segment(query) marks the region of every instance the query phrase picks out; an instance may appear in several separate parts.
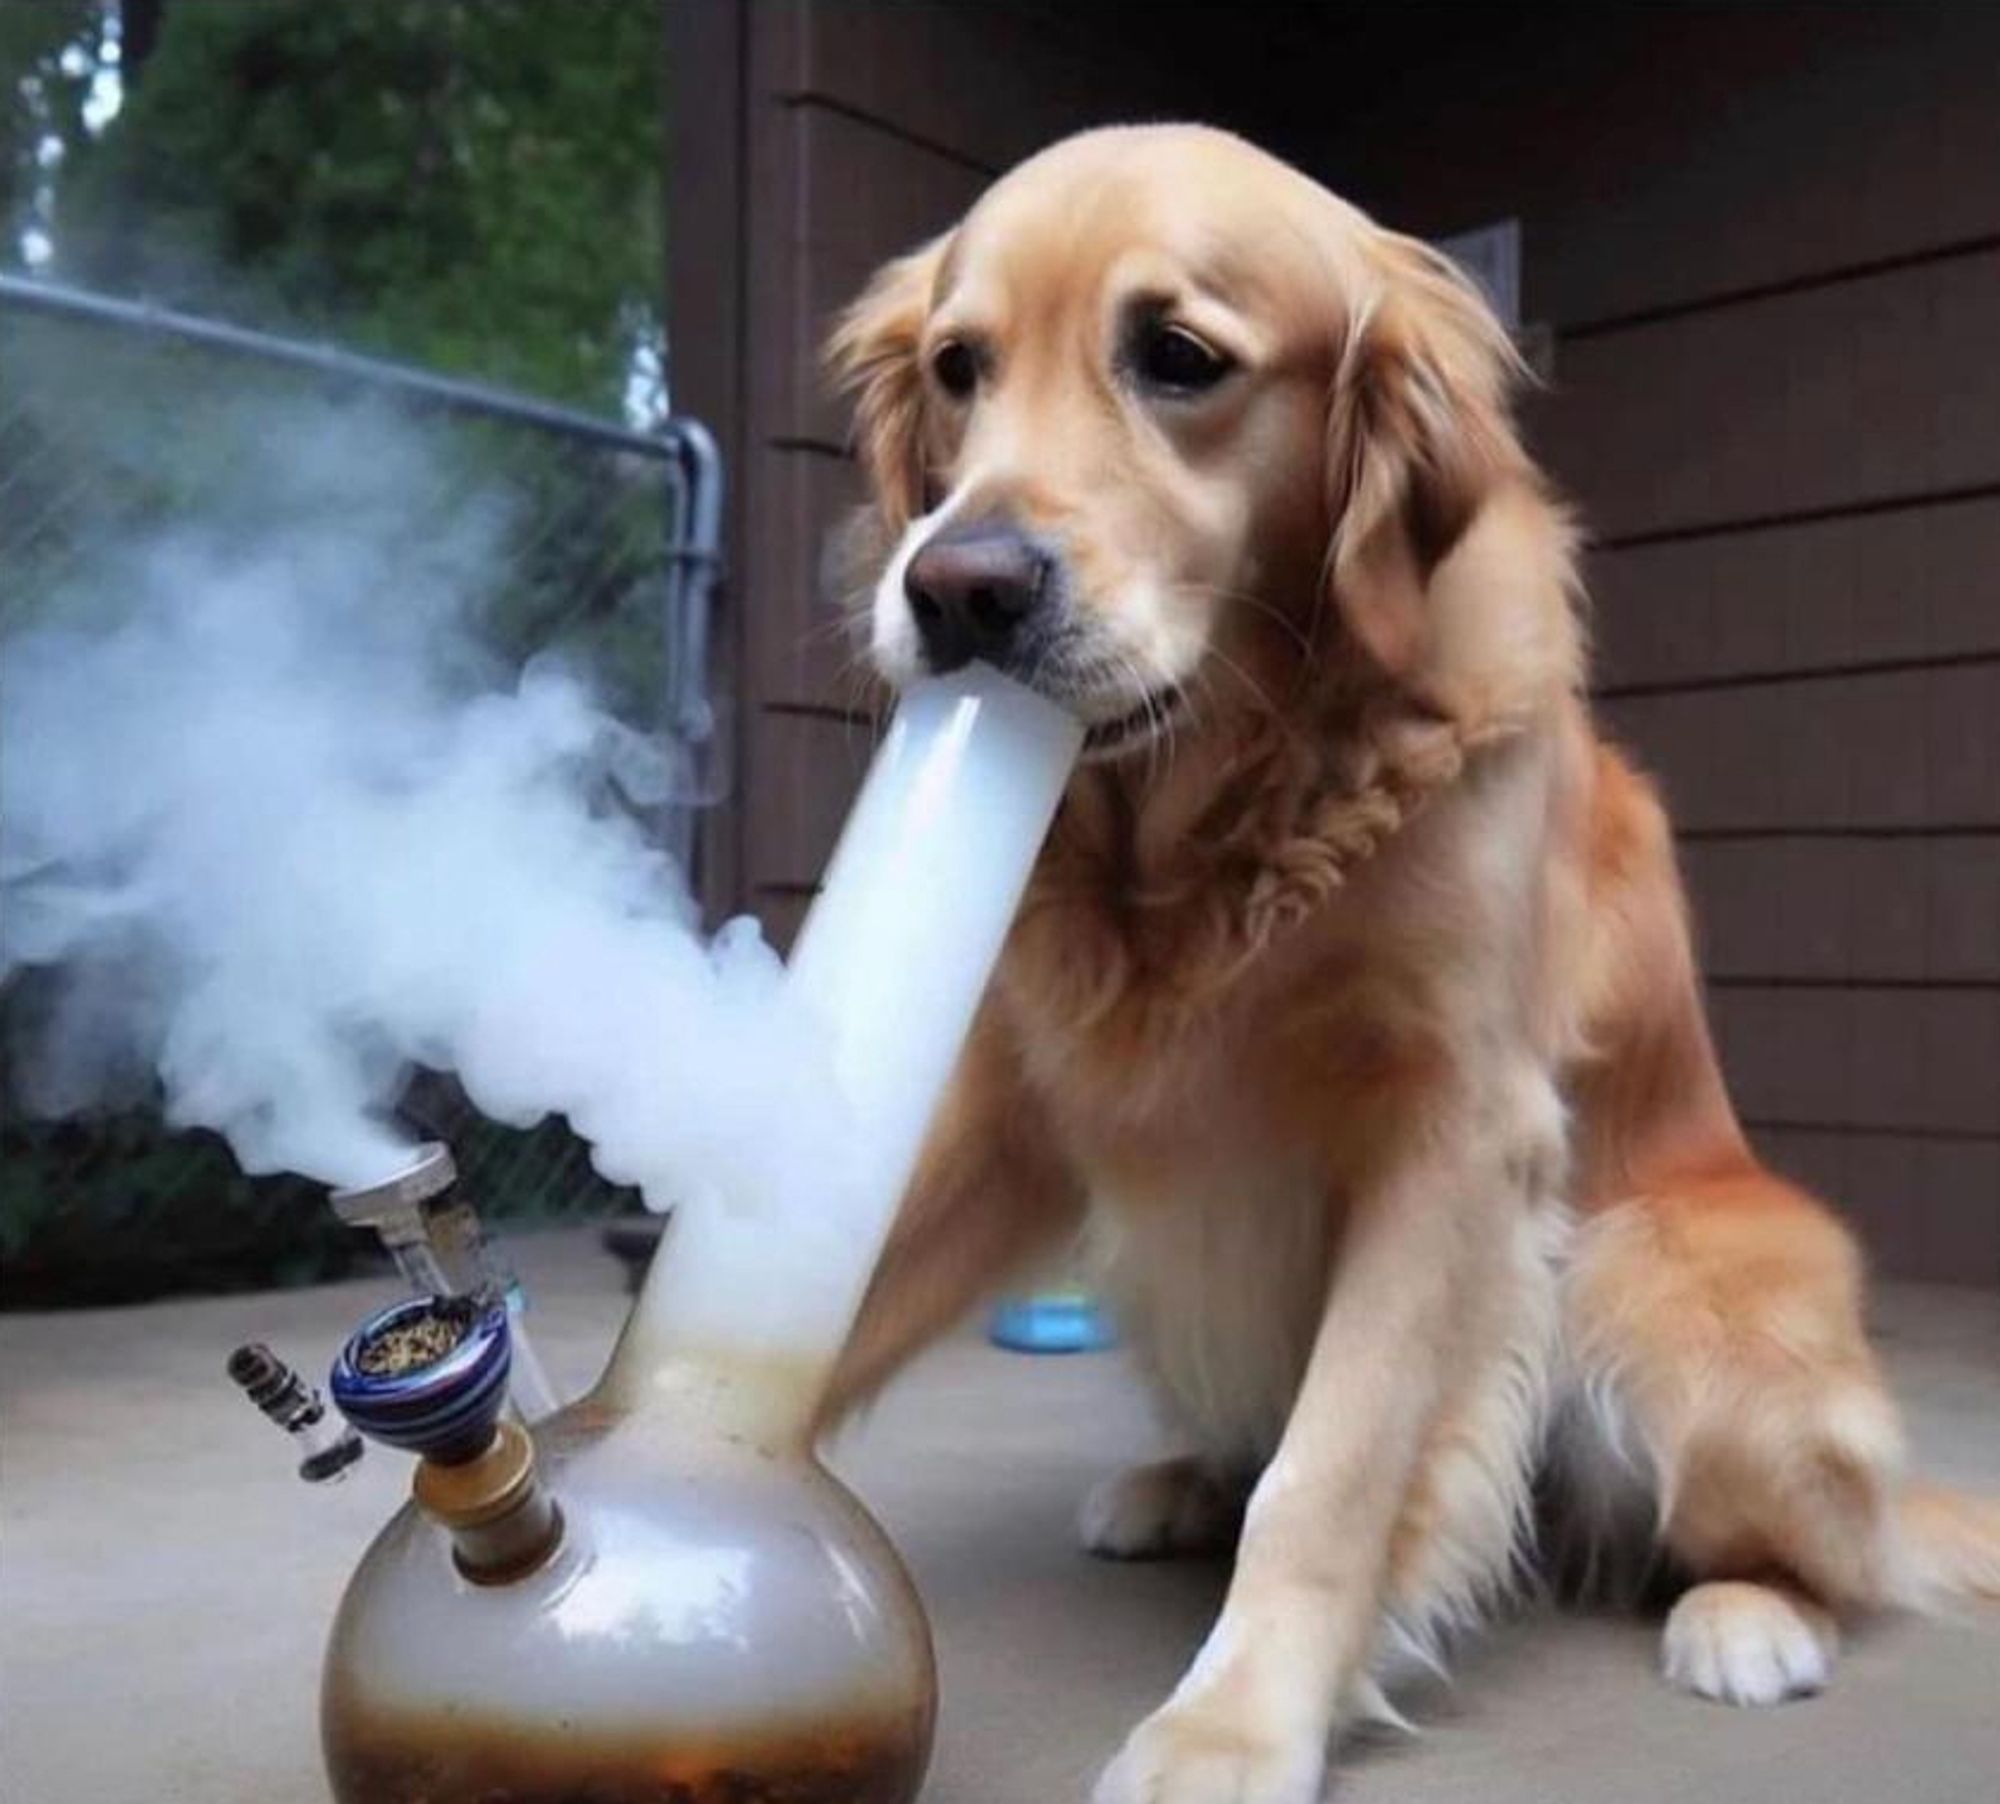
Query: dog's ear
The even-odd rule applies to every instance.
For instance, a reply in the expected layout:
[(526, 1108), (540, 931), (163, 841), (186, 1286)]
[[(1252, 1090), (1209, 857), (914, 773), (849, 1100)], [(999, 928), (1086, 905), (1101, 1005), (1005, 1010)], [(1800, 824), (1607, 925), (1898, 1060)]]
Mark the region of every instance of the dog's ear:
[(923, 376), (919, 355), (923, 330), (949, 235), (886, 264), (837, 322), (825, 349), (825, 362), (838, 389), (854, 398), (854, 442), (885, 525), (895, 534), (921, 511), (924, 473), (920, 430)]
[(1531, 474), (1510, 418), (1510, 393), (1523, 368), (1510, 340), (1479, 294), (1443, 255), (1413, 239), (1382, 231), (1371, 240), (1368, 264), (1375, 290), (1349, 328), (1330, 409), (1327, 474), (1332, 531), (1326, 574), (1330, 595), (1352, 637), (1383, 671), (1427, 707), (1449, 710), (1449, 648), (1439, 642), (1446, 626), (1428, 600), (1432, 578), (1493, 494), (1505, 483)]

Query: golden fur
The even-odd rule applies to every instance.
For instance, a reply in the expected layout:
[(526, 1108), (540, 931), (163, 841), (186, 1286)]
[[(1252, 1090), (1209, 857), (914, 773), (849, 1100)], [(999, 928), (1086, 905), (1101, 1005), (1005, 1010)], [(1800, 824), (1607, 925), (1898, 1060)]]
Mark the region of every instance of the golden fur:
[[(874, 495), (857, 540), (875, 659), (893, 682), (921, 663), (900, 590), (908, 555), (942, 520), (998, 512), (1060, 548), (1066, 613), (1061, 640), (1026, 675), (1097, 723), (1138, 713), (1150, 729), (1079, 769), (827, 1405), (834, 1417), (1030, 1260), (1087, 1229), (1141, 1362), (1189, 1443), (1187, 1457), (1109, 1482), (1085, 1507), (1085, 1538), (1106, 1554), (1176, 1553), (1241, 1532), (1225, 1607), (1184, 1681), (1111, 1763), (1102, 1801), (1314, 1798), (1330, 1733), (1380, 1698), (1373, 1675), (1399, 1647), (1425, 1653), (1507, 1587), (1525, 1548), (1532, 1474), (1545, 1456), (1605, 1534), (1630, 1521), (1694, 1581), (1667, 1623), (1669, 1676), (1730, 1701), (1772, 1701), (1822, 1682), (1839, 1611), (2000, 1587), (2000, 1517), (1905, 1483), (1895, 1414), (1862, 1331), (1856, 1250), (1824, 1207), (1758, 1165), (1730, 1109), (1707, 1032), (1669, 829), (1651, 789), (1591, 728), (1570, 526), (1517, 439), (1508, 398), (1518, 372), (1506, 335), (1445, 261), (1224, 133), (1164, 126), (1085, 133), (1000, 181), (955, 231), (883, 271), (832, 341)], [(1120, 345), (1173, 319), (1225, 358), (1227, 376), (1194, 395), (1145, 389)], [(977, 393), (946, 393), (932, 365), (945, 342), (977, 351)]]

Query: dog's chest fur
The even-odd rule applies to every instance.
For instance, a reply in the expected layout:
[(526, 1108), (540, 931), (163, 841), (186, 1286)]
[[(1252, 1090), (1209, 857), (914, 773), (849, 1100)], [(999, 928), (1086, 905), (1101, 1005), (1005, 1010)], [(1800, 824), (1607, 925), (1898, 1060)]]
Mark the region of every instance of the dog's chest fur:
[[(1041, 897), (1002, 980), (1029, 1083), (1090, 1198), (1092, 1232), (1113, 1306), (1176, 1425), (1215, 1461), (1253, 1467), (1269, 1457), (1282, 1433), (1327, 1297), (1348, 1202), (1394, 1154), (1435, 1096), (1446, 1047), (1503, 1039), (1468, 1031), (1481, 998), (1508, 994), (1491, 969), (1515, 957), (1539, 835), (1537, 774), (1518, 765), (1500, 781), (1468, 785), (1367, 865), (1335, 899), (1221, 983), (1197, 988), (1186, 965), (1159, 956), (1109, 883)], [(1495, 830), (1475, 835), (1452, 817), (1477, 805)]]
[[(1027, 1034), (1042, 1055), (1039, 1088), (1065, 1154), (1090, 1194), (1089, 1245), (1124, 1334), (1175, 1428), (1218, 1465), (1253, 1471), (1273, 1452), (1290, 1411), (1327, 1295), (1344, 1199), (1340, 1161), (1327, 1156), (1328, 1141), (1366, 1142), (1365, 1114), (1394, 1058), (1381, 1020), (1352, 989), (1337, 959), (1322, 959), (1307, 977), (1320, 999), (1300, 1044), (1276, 1043), (1258, 982), (1178, 1030), (1146, 1034), (1113, 1012), (1091, 1024), (1045, 1016)], [(1309, 1094), (1297, 1092), (1297, 1073), (1316, 1072)]]
[(1140, 1194), (1107, 1187), (1093, 1191), (1089, 1238), (1104, 1289), (1128, 1341), (1174, 1426), (1219, 1466), (1253, 1472), (1274, 1450), (1295, 1397), (1329, 1280), (1332, 1234), (1327, 1200), (1304, 1175), (1271, 1168), (1216, 1167)]

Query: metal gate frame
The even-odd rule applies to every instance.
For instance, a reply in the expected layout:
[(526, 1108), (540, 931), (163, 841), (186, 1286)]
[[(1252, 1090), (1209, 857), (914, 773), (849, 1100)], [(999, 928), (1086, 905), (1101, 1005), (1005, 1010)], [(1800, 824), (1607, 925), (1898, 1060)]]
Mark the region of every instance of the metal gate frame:
[[(708, 428), (696, 419), (671, 415), (655, 433), (640, 432), (583, 411), (388, 360), (42, 280), (0, 274), (0, 306), (172, 341), (313, 375), (332, 388), (364, 389), (448, 414), (497, 420), (602, 449), (632, 454), (662, 463), (667, 488), (664, 501), (676, 526), (667, 552), (664, 679), (660, 727), (686, 750), (690, 770), (728, 772), (710, 689), (710, 641), (723, 575), (722, 535), (724, 479), (719, 451)], [(696, 811), (723, 798), (706, 789), (674, 807), (664, 830), (668, 848), (698, 895)]]

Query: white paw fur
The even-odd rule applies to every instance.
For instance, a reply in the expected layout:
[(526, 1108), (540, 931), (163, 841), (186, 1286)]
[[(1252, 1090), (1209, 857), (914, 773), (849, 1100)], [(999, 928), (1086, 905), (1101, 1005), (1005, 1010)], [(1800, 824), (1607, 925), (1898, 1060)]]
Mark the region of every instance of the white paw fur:
[(1828, 1613), (1794, 1592), (1767, 1585), (1741, 1582), (1709, 1582), (1696, 1585), (1681, 1598), (1668, 1617), (1662, 1643), (1662, 1669), (1670, 1682), (1701, 1697), (1740, 1706), (1768, 1705), (1817, 1692), (1828, 1682), (1838, 1649), (1838, 1633)]
[(1137, 1727), (1094, 1787), (1091, 1804), (1318, 1804), (1324, 1783), (1324, 1755), (1321, 1746), (1242, 1735), (1169, 1705)]
[(1086, 1552), (1112, 1559), (1156, 1559), (1226, 1550), (1234, 1535), (1240, 1513), (1240, 1500), (1193, 1459), (1175, 1459), (1128, 1469), (1095, 1485), (1086, 1497), (1079, 1515), (1079, 1535)]

